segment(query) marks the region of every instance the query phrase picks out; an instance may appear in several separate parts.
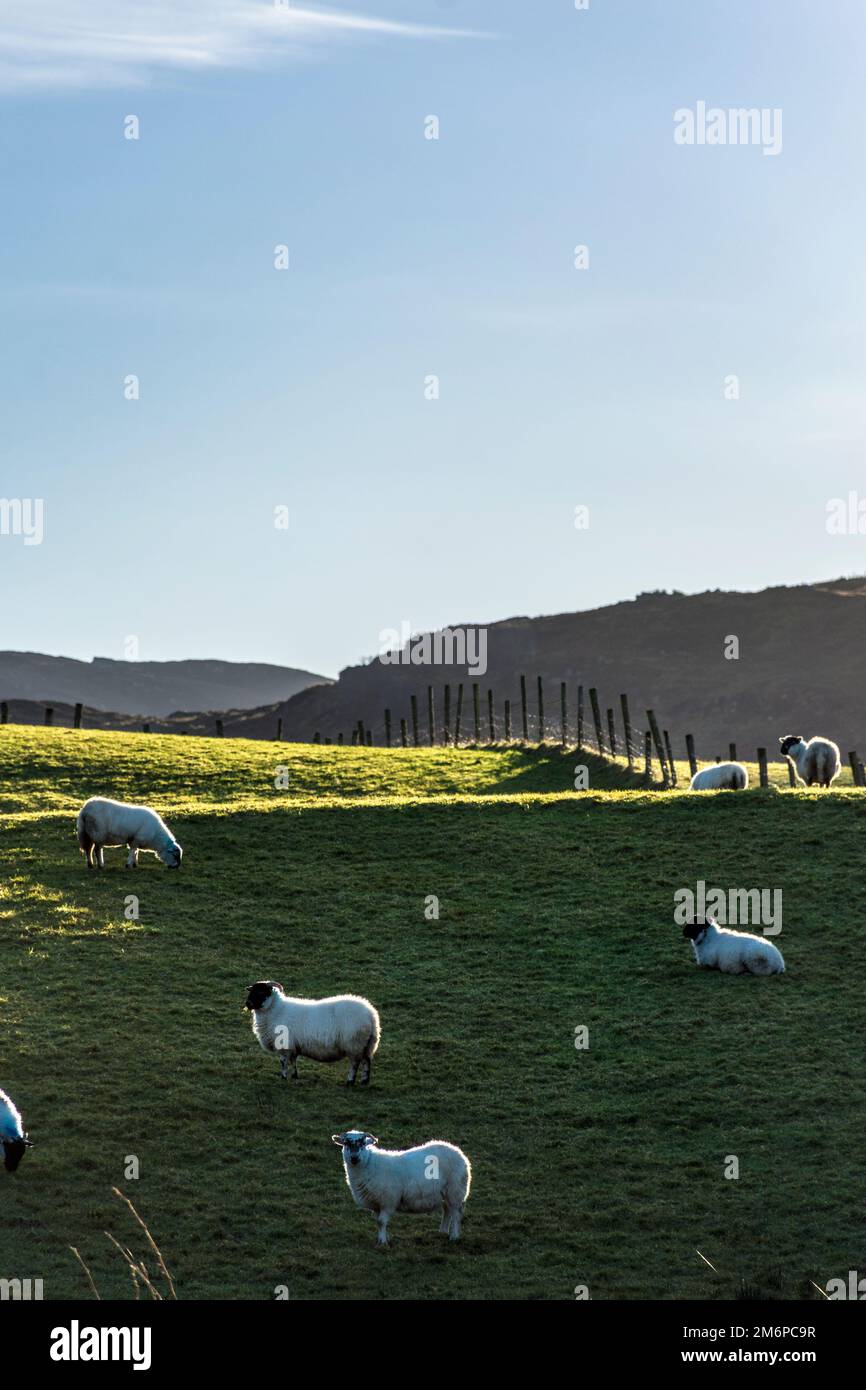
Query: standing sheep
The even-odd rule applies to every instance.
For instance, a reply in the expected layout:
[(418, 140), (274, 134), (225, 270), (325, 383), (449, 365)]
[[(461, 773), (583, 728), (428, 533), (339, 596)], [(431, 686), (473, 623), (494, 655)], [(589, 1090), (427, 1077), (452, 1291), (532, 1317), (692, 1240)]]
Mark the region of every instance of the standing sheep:
[(743, 790), (748, 788), (749, 780), (747, 768), (739, 762), (724, 762), (709, 766), (697, 772), (691, 779), (689, 791), (699, 791), (713, 789), (728, 789)]
[(785, 969), (784, 959), (777, 947), (763, 937), (720, 927), (713, 918), (688, 924), (683, 929), (683, 936), (691, 940), (696, 962), (701, 966), (717, 969), (724, 973), (766, 975), (783, 973)]
[(245, 1006), (253, 1015), (253, 1031), (262, 1048), (280, 1054), (282, 1076), (286, 1079), (290, 1061), (292, 1066), (291, 1078), (298, 1081), (297, 1058), (301, 1056), (323, 1062), (334, 1062), (345, 1057), (350, 1062), (346, 1085), (354, 1084), (358, 1068), (362, 1064), (361, 1086), (369, 1084), (372, 1058), (380, 1042), (380, 1018), (370, 1001), (355, 995), (341, 995), (318, 1000), (308, 1000), (287, 996), (282, 985), (274, 981), (258, 981), (250, 987)]
[(828, 788), (839, 774), (841, 769), (840, 751), (837, 745), (829, 739), (816, 736), (807, 741), (798, 735), (789, 735), (779, 739), (781, 754), (787, 757), (794, 767), (799, 782), (808, 786), (815, 784)]
[(32, 1145), (24, 1130), (21, 1116), (13, 1101), (0, 1089), (0, 1140), (4, 1153), (4, 1165), (7, 1171), (15, 1173), (26, 1149)]
[(139, 850), (153, 852), (170, 868), (179, 868), (182, 856), (182, 849), (158, 814), (150, 808), (122, 803), (106, 798), (92, 798), (85, 803), (77, 817), (78, 846), (85, 855), (88, 868), (104, 869), (103, 848), (126, 845), (130, 848), (125, 867), (136, 868)]
[(471, 1168), (468, 1158), (458, 1147), (444, 1141), (434, 1141), (402, 1151), (378, 1149), (378, 1139), (370, 1134), (356, 1129), (331, 1136), (333, 1142), (341, 1146), (346, 1179), (356, 1205), (375, 1214), (378, 1225), (377, 1245), (388, 1245), (388, 1222), (396, 1211), (421, 1213), (442, 1209), (440, 1231), (456, 1241), (460, 1236), (462, 1219), (471, 1184)]

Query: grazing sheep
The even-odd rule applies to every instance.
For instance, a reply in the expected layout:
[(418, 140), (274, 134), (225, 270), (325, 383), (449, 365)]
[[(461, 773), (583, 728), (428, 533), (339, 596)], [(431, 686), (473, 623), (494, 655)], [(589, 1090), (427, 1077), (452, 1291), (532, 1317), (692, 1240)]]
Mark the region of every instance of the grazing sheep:
[(841, 769), (840, 751), (837, 745), (830, 740), (819, 736), (814, 737), (807, 741), (798, 735), (787, 735), (779, 740), (781, 753), (789, 759), (793, 766), (799, 782), (808, 786), (815, 784), (828, 788), (839, 774)]
[(763, 937), (720, 927), (713, 918), (688, 923), (683, 929), (683, 936), (691, 940), (696, 961), (699, 965), (732, 974), (745, 973), (764, 975), (783, 973), (785, 969), (784, 959), (777, 947)]
[(81, 809), (77, 818), (78, 843), (85, 855), (88, 868), (104, 869), (103, 847), (126, 845), (130, 848), (125, 867), (136, 868), (139, 850), (153, 852), (170, 868), (179, 868), (182, 856), (182, 849), (158, 814), (150, 808), (122, 803), (106, 798), (91, 798)]
[(396, 1211), (423, 1213), (443, 1208), (440, 1231), (456, 1241), (460, 1235), (462, 1218), (471, 1183), (471, 1168), (468, 1158), (460, 1149), (450, 1143), (434, 1141), (406, 1150), (386, 1150), (377, 1148), (378, 1140), (371, 1134), (356, 1129), (332, 1136), (332, 1141), (341, 1146), (347, 1183), (357, 1206), (375, 1213), (378, 1224), (378, 1246), (388, 1245), (388, 1222)]
[(346, 1085), (354, 1084), (359, 1064), (363, 1071), (360, 1084), (367, 1085), (370, 1079), (371, 1062), (380, 1042), (380, 1018), (370, 1001), (355, 995), (341, 995), (318, 1000), (308, 1000), (287, 996), (282, 985), (274, 981), (258, 981), (250, 987), (245, 1006), (253, 1015), (253, 1031), (263, 1049), (280, 1054), (282, 1076), (287, 1078), (289, 1062), (292, 1066), (291, 1079), (298, 1080), (297, 1057), (302, 1056), (322, 1062), (334, 1062), (345, 1057), (350, 1062)]
[(16, 1171), (27, 1147), (31, 1147), (31, 1142), (24, 1131), (21, 1116), (16, 1106), (4, 1092), (0, 1089), (0, 1143), (4, 1151), (4, 1165), (7, 1171), (14, 1172)]
[(697, 791), (715, 789), (728, 789), (743, 790), (749, 787), (749, 778), (747, 768), (739, 762), (725, 762), (709, 766), (698, 771), (691, 779), (689, 791)]

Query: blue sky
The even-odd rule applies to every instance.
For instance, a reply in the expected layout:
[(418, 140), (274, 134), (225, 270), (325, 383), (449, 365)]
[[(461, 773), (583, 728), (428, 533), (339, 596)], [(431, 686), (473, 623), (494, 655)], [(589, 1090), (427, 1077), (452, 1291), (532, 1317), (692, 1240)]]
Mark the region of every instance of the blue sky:
[[(594, 607), (649, 589), (755, 588), (866, 571), (866, 537), (827, 534), (827, 501), (866, 488), (866, 326), (863, 259), (866, 14), (858, 0), (592, 0), (584, 13), (570, 1), (364, 0), (273, 15), (269, 0), (44, 0), (37, 8), (0, 0), (0, 313), (0, 497), (45, 499), (43, 544), (0, 534), (0, 647), (123, 657), (125, 638), (136, 635), (142, 660), (213, 656), (299, 665), (328, 674), (378, 648), (380, 631)], [(718, 106), (781, 108), (784, 147), (776, 158), (755, 147), (676, 146), (673, 112), (701, 101)], [(290, 270), (274, 270), (274, 245), (289, 245)], [(590, 269), (573, 269), (575, 244), (590, 246)], [(140, 140), (123, 139), (126, 115), (139, 116)], [(139, 376), (140, 399), (123, 398), (127, 375)], [(427, 375), (440, 377), (440, 399), (424, 399)], [(429, 114), (440, 119), (439, 141), (423, 138)], [(276, 506), (289, 507), (289, 530), (274, 529)], [(724, 399), (728, 375), (739, 377), (740, 399)], [(589, 529), (572, 523), (578, 505), (589, 507)]]

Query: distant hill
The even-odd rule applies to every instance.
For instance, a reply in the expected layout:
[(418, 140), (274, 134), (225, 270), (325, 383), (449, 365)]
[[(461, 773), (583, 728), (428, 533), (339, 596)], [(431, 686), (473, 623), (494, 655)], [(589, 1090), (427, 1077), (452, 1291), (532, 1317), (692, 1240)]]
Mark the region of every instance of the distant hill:
[[(137, 663), (72, 661), (76, 699), (92, 700), (83, 688), (82, 673), (110, 667), (112, 674), (129, 681), (133, 693), (104, 697), (103, 709), (85, 710), (86, 727), (120, 728), (141, 726), (124, 710), (148, 711), (153, 732), (213, 733), (219, 717), (228, 736), (274, 739), (281, 720), (282, 738), (296, 741), (343, 736), (348, 743), (359, 718), (380, 744), (384, 738), (384, 709), (391, 709), (394, 742), (399, 741), (400, 718), (405, 718), (411, 734), (410, 697), (417, 694), (421, 742), (427, 742), (427, 685), (434, 686), (437, 742), (441, 737), (446, 681), (452, 689), (452, 728), (458, 683), (464, 682), (462, 737), (473, 736), (472, 682), (480, 686), (482, 739), (488, 735), (487, 691), (494, 691), (497, 738), (503, 737), (503, 700), (511, 700), (513, 737), (520, 737), (520, 674), (527, 675), (530, 739), (537, 739), (536, 678), (542, 676), (545, 687), (545, 735), (552, 742), (560, 733), (560, 681), (569, 683), (569, 738), (574, 739), (577, 685), (597, 686), (604, 720), (606, 708), (614, 707), (619, 731), (619, 694), (629, 694), (634, 729), (643, 731), (647, 707), (656, 710), (660, 725), (670, 731), (676, 756), (684, 756), (685, 733), (694, 734), (699, 758), (727, 757), (729, 741), (736, 741), (739, 755), (751, 760), (760, 744), (775, 758), (779, 735), (824, 733), (841, 743), (843, 759), (851, 748), (866, 757), (866, 582), (863, 578), (767, 589), (756, 593), (713, 591), (692, 595), (658, 592), (594, 610), (537, 618), (517, 617), (487, 625), (487, 672), (475, 678), (465, 667), (386, 665), (377, 660), (344, 669), (335, 683), (304, 672), (217, 662)], [(295, 677), (298, 693), (218, 701), (218, 681), (205, 681), (207, 671), (237, 674), (238, 684), (262, 671), (275, 682)], [(189, 672), (207, 686), (203, 698), (157, 700), (149, 694), (146, 672)], [(55, 701), (55, 724), (71, 724), (72, 710), (60, 704), (58, 680), (43, 681), (38, 704), (18, 705), (10, 700), (10, 721), (43, 723), (45, 700)], [(0, 655), (0, 699), (9, 691), (6, 662), (9, 653)], [(739, 642), (739, 659), (725, 659), (725, 640), (733, 635)], [(586, 734), (593, 726), (587, 701)], [(59, 658), (32, 658), (50, 664)]]
[(245, 709), (285, 700), (309, 686), (326, 680), (312, 672), (262, 663), (238, 663), (216, 660), (189, 660), (158, 662), (134, 662), (98, 657), (89, 662), (28, 652), (0, 651), (0, 700), (63, 704), (81, 702), (101, 711), (118, 711), (121, 715), (162, 717), (179, 710)]
[[(778, 737), (786, 732), (823, 733), (840, 741), (844, 757), (850, 747), (866, 756), (866, 579), (844, 579), (821, 584), (771, 588), (755, 593), (712, 591), (694, 595), (659, 592), (589, 611), (534, 618), (518, 617), (488, 625), (488, 671), (479, 677), (483, 738), (487, 737), (487, 690), (494, 692), (498, 736), (502, 736), (503, 700), (512, 700), (512, 734), (520, 735), (520, 673), (527, 675), (531, 738), (536, 737), (536, 676), (544, 677), (547, 738), (559, 737), (560, 680), (568, 681), (572, 735), (578, 683), (597, 686), (603, 711), (614, 706), (619, 728), (619, 694), (629, 694), (634, 726), (644, 729), (646, 708), (654, 709), (681, 756), (687, 731), (695, 736), (699, 757), (727, 756), (730, 740), (749, 758), (761, 744), (775, 757)], [(283, 718), (283, 737), (307, 741), (318, 731), (324, 739), (342, 732), (347, 740), (359, 718), (382, 741), (385, 707), (391, 708), (395, 740), (399, 737), (399, 718), (410, 719), (410, 696), (417, 693), (422, 741), (427, 737), (426, 689), (434, 685), (437, 725), (442, 726), (444, 683), (452, 684), (452, 723), (458, 682), (465, 682), (462, 734), (472, 737), (472, 676), (464, 667), (387, 666), (375, 660), (343, 670), (335, 683), (310, 687), (279, 706), (245, 712), (242, 720), (226, 719), (226, 732), (273, 738), (277, 717)], [(739, 659), (724, 659), (726, 637), (739, 639)]]

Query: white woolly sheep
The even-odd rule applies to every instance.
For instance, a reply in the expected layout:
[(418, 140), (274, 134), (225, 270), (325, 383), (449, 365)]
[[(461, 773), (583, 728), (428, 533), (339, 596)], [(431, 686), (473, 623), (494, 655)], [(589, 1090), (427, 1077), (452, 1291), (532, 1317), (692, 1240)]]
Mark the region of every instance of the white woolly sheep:
[(725, 762), (708, 766), (698, 771), (691, 780), (689, 790), (696, 791), (715, 789), (728, 789), (743, 790), (748, 788), (749, 780), (747, 768), (739, 762)]
[(78, 845), (85, 855), (88, 868), (104, 869), (103, 848), (125, 845), (130, 848), (125, 867), (136, 868), (140, 850), (154, 853), (170, 868), (179, 868), (182, 856), (182, 849), (159, 815), (148, 807), (126, 804), (106, 798), (91, 798), (81, 809), (77, 818)]
[(809, 786), (816, 784), (828, 788), (839, 774), (841, 769), (840, 751), (837, 745), (829, 739), (816, 736), (807, 741), (799, 735), (787, 735), (780, 739), (780, 748), (782, 755), (787, 757), (793, 766), (799, 783)]
[(372, 1058), (380, 1042), (380, 1020), (377, 1011), (368, 1000), (355, 995), (341, 995), (318, 1000), (309, 1000), (287, 996), (282, 985), (274, 981), (258, 981), (250, 987), (245, 1006), (253, 1014), (253, 1031), (263, 1049), (280, 1055), (282, 1076), (287, 1078), (289, 1062), (292, 1066), (291, 1079), (298, 1080), (297, 1057), (302, 1056), (322, 1062), (334, 1062), (346, 1057), (350, 1063), (346, 1085), (354, 1084), (358, 1068), (362, 1067), (361, 1085), (369, 1084)]
[(443, 1208), (440, 1231), (456, 1241), (460, 1235), (462, 1218), (471, 1183), (471, 1167), (467, 1157), (457, 1146), (441, 1141), (434, 1141), (402, 1151), (380, 1149), (374, 1135), (358, 1130), (332, 1135), (332, 1141), (341, 1146), (346, 1179), (356, 1205), (375, 1214), (378, 1225), (377, 1245), (388, 1245), (388, 1223), (395, 1212), (425, 1213)]
[(13, 1101), (0, 1089), (0, 1140), (4, 1153), (4, 1167), (11, 1172), (16, 1172), (26, 1149), (32, 1145), (24, 1130), (21, 1116)]
[(683, 929), (683, 936), (691, 940), (696, 962), (701, 966), (720, 970), (724, 973), (749, 973), (757, 975), (768, 975), (785, 972), (784, 960), (778, 948), (763, 937), (718, 926), (713, 918), (688, 923)]

